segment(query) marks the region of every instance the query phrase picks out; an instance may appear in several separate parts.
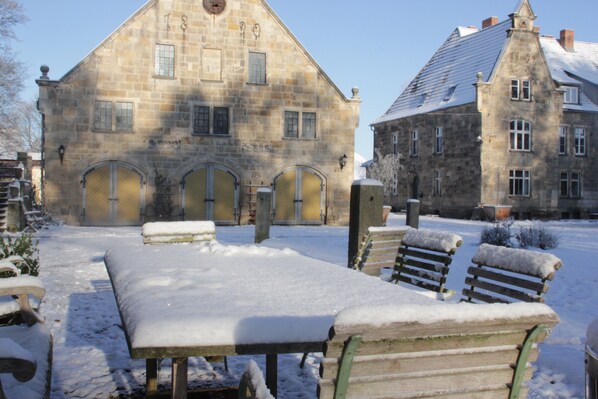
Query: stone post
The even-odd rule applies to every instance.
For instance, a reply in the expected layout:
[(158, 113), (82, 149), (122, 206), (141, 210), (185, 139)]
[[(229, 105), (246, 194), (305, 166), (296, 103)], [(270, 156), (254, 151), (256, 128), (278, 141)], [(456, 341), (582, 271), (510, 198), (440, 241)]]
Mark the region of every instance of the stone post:
[(420, 201), (418, 200), (411, 199), (407, 201), (407, 205), (406, 224), (411, 227), (418, 229), (419, 225)]
[(11, 232), (15, 232), (22, 231), (25, 226), (25, 219), (22, 208), (22, 198), (14, 198), (8, 200), (7, 204), (6, 227), (7, 231)]
[(261, 188), (257, 190), (256, 208), (255, 231), (255, 243), (260, 243), (270, 237), (271, 214), (272, 192), (270, 188)]
[(382, 226), (383, 206), (384, 189), (382, 183), (376, 180), (370, 179), (361, 179), (353, 182), (351, 189), (349, 232), (348, 255), (348, 266), (351, 267), (354, 259), (357, 254), (361, 240), (370, 226), (377, 227)]

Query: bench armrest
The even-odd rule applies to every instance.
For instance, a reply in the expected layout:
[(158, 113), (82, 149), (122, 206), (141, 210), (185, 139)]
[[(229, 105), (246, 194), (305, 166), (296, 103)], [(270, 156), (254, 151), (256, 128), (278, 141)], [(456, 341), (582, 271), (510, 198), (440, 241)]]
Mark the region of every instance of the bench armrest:
[(29, 300), (29, 295), (41, 300), (45, 295), (46, 290), (45, 289), (39, 278), (32, 276), (21, 276), (17, 277), (0, 279), (0, 296), (9, 296), (16, 297), (17, 301), (19, 304), (24, 321), (30, 326), (36, 323), (43, 323), (43, 319), (38, 313), (34, 311)]
[(0, 374), (11, 373), (15, 379), (21, 382), (25, 382), (31, 380), (35, 375), (37, 368), (37, 364), (32, 354), (12, 340), (7, 338), (0, 338)]

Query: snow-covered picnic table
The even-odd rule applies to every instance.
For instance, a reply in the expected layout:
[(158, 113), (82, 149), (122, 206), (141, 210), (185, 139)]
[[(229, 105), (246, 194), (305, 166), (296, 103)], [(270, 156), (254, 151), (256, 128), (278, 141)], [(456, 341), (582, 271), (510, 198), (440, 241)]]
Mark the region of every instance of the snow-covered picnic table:
[[(200, 245), (149, 246), (111, 250), (106, 253), (105, 262), (111, 279), (126, 335), (131, 358), (149, 359), (147, 368), (154, 368), (153, 359), (173, 358), (173, 395), (176, 390), (186, 390), (186, 366), (188, 357), (246, 354), (265, 354), (269, 356), (267, 375), (269, 384), (276, 381), (276, 354), (284, 353), (320, 352), (338, 311), (354, 306), (435, 303), (435, 301), (408, 289), (391, 284), (351, 269), (301, 255), (291, 250), (280, 250), (255, 246), (224, 246), (214, 241)], [(155, 374), (148, 369), (148, 389), (153, 389)]]

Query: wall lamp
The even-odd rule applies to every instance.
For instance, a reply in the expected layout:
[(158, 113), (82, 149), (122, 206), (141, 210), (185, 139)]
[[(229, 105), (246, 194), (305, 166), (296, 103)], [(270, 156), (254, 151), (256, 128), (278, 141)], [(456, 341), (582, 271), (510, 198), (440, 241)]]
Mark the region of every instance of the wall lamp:
[(62, 163), (63, 165), (63, 161), (65, 152), (65, 147), (61, 144), (58, 149), (58, 153), (61, 165)]
[(339, 165), (341, 170), (346, 166), (348, 157), (346, 156), (348, 155), (344, 154), (338, 159)]

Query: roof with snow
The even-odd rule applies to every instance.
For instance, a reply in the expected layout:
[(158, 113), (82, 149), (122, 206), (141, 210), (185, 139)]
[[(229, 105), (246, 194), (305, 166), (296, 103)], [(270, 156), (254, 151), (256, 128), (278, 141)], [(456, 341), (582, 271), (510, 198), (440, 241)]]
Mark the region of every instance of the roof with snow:
[[(454, 31), (392, 105), (384, 114), (373, 122), (374, 125), (415, 115), (422, 114), (475, 102), (476, 98), (475, 84), (478, 80), (477, 74), (481, 73), (483, 83), (491, 81), (497, 65), (506, 47), (508, 40), (507, 31), (512, 28), (512, 19), (509, 19), (484, 29), (459, 27)], [(566, 51), (555, 38), (541, 37), (540, 42), (553, 78), (557, 83), (581, 86), (581, 78), (598, 86), (598, 43), (594, 43), (575, 41), (575, 51)], [(566, 104), (563, 108), (571, 110), (598, 112), (598, 104), (594, 104), (580, 89), (580, 104)], [(517, 9), (521, 8), (526, 1), (522, 0)]]

